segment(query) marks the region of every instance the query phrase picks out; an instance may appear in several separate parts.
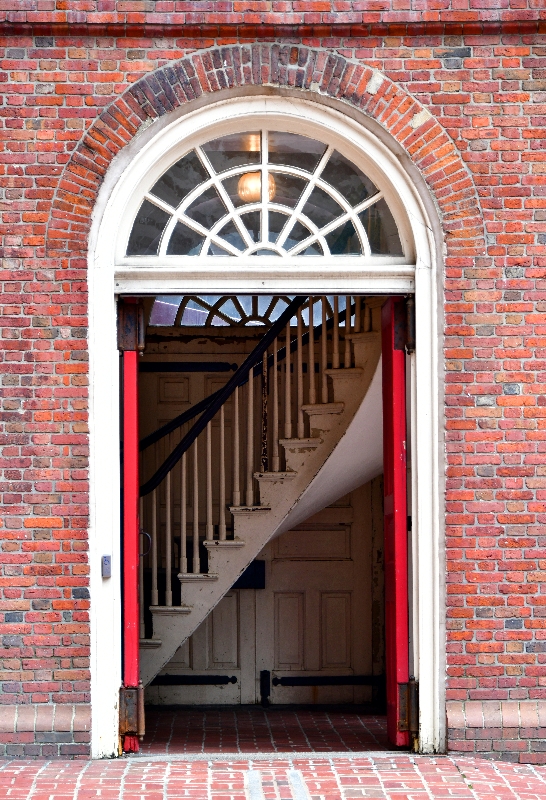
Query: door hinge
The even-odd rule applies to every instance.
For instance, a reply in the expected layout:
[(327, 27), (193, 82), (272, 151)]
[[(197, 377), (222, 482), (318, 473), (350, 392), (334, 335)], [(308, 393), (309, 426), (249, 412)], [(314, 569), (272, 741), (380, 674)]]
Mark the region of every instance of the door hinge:
[(140, 681), (138, 688), (121, 686), (120, 691), (119, 720), (119, 732), (120, 736), (131, 735), (138, 736), (141, 740), (145, 734), (145, 718), (144, 695), (144, 687)]
[(398, 684), (399, 700), (399, 708), (398, 731), (408, 731), (413, 738), (417, 737), (419, 733), (419, 685), (413, 676), (410, 676), (409, 682)]
[(144, 309), (142, 303), (136, 298), (123, 298), (118, 301), (117, 316), (117, 328), (118, 350), (123, 351), (132, 351), (137, 350), (141, 352), (145, 349), (145, 338)]

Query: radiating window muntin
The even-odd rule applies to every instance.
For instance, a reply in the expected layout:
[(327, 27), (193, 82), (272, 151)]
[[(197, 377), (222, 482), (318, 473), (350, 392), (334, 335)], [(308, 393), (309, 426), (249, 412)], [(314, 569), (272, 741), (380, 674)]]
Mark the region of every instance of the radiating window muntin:
[[(163, 173), (146, 195), (136, 215), (127, 249), (127, 256), (188, 256), (192, 258), (258, 256), (381, 256), (398, 257), (404, 255), (397, 227), (383, 194), (363, 172), (333, 147), (302, 135), (275, 131), (255, 130), (218, 138), (194, 148)], [(147, 232), (142, 230), (143, 219), (148, 226)], [(157, 227), (166, 220), (162, 231)]]

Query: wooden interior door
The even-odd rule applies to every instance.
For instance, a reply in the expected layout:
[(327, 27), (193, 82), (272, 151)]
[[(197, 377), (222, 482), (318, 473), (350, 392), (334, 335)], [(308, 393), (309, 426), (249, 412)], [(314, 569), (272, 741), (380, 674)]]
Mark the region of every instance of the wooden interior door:
[[(369, 703), (374, 695), (372, 685), (350, 685), (354, 677), (381, 676), (383, 672), (382, 582), (382, 484), (380, 477), (348, 495), (270, 543), (260, 555), (267, 562), (265, 591), (256, 593), (256, 675), (258, 684), (261, 670), (270, 671), (271, 685), (270, 702), (275, 704), (292, 703)], [(315, 685), (287, 686), (279, 682), (283, 677), (316, 680)], [(329, 677), (348, 680), (345, 685), (324, 685)]]

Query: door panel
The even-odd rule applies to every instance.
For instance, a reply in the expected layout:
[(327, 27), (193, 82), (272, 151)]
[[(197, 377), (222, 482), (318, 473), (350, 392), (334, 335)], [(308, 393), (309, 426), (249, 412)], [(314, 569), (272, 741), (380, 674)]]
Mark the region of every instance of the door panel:
[(239, 623), (238, 592), (232, 592), (227, 594), (213, 610), (209, 618), (209, 656), (207, 668), (212, 669), (228, 668), (235, 669), (239, 667), (238, 653), (239, 649)]
[(275, 668), (283, 670), (299, 670), (303, 669), (304, 635), (304, 592), (275, 592), (274, 597), (275, 621)]
[(348, 592), (322, 592), (321, 597), (321, 610), (320, 616), (321, 626), (321, 651), (322, 655), (321, 664), (321, 669), (351, 669), (351, 606), (352, 594)]

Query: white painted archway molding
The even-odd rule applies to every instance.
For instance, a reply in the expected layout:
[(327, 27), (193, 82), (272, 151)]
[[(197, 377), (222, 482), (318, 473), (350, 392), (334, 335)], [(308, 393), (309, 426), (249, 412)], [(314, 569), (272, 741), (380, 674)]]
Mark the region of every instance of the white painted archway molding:
[[(120, 586), (117, 568), (111, 580), (101, 579), (100, 558), (103, 553), (119, 554), (120, 528), (119, 419), (119, 369), (116, 342), (115, 296), (119, 294), (212, 293), (364, 293), (371, 294), (416, 293), (416, 352), (412, 359), (412, 391), (413, 639), (415, 672), (420, 684), (420, 751), (441, 753), (445, 748), (443, 552), (443, 461), (441, 455), (440, 405), (441, 261), (443, 234), (431, 197), (417, 171), (401, 163), (398, 144), (373, 131), (370, 121), (310, 99), (287, 97), (269, 92), (224, 100), (160, 118), (126, 146), (114, 160), (106, 174), (94, 210), (89, 246), (90, 450), (90, 532), (92, 655), (92, 751), (94, 758), (117, 753), (117, 709), (121, 672)], [(281, 265), (266, 257), (258, 263), (233, 259), (226, 266), (182, 263), (164, 268), (137, 267), (126, 264), (119, 246), (143, 194), (157, 176), (198, 141), (238, 130), (250, 130), (263, 123), (333, 143), (378, 183), (412, 247), (412, 258), (405, 264), (361, 266), (344, 258), (337, 264), (330, 260), (311, 258), (306, 266)]]

